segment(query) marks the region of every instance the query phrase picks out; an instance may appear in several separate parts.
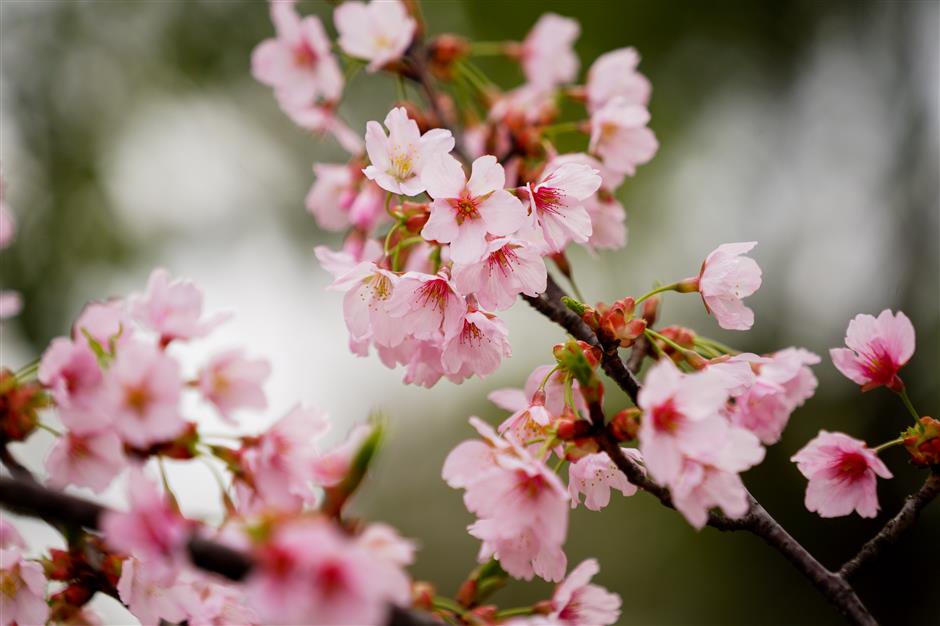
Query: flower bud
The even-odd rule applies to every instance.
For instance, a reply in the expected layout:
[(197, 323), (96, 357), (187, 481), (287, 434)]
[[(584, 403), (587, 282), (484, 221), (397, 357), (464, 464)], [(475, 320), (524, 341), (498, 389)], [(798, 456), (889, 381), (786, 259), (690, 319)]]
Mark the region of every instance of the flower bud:
[(660, 296), (656, 295), (649, 298), (643, 302), (642, 317), (649, 327), (654, 326), (658, 318), (659, 309), (662, 301)]
[(642, 412), (640, 409), (633, 407), (622, 410), (615, 415), (607, 425), (608, 433), (618, 442), (626, 442), (636, 439), (640, 424), (640, 419)]
[(0, 441), (23, 441), (36, 429), (38, 422), (37, 410), (47, 407), (50, 403), (40, 384), (36, 382), (25, 383), (17, 380), (15, 375), (10, 369), (3, 369), (0, 373)]
[(573, 416), (558, 420), (556, 428), (556, 437), (563, 441), (570, 441), (587, 436), (590, 432), (593, 426), (588, 422)]
[(923, 416), (916, 425), (909, 428), (904, 433), (904, 445), (910, 454), (912, 464), (920, 466), (940, 465), (940, 421), (928, 416)]
[(435, 77), (442, 80), (451, 80), (454, 75), (454, 66), (455, 62), (467, 56), (470, 48), (466, 39), (453, 34), (441, 34), (433, 39), (428, 46), (430, 68)]
[(412, 605), (413, 607), (429, 611), (432, 610), (434, 598), (436, 594), (436, 588), (432, 583), (425, 581), (415, 581), (412, 585)]

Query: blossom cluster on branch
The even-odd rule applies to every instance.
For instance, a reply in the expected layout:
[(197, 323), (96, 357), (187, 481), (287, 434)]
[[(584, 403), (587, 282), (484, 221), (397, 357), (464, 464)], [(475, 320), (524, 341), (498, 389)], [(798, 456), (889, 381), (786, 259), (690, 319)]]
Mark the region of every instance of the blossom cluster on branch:
[[(275, 36), (255, 47), (250, 70), (300, 128), (332, 136), (351, 156), (346, 164), (317, 163), (306, 207), (323, 229), (345, 233), (341, 249), (316, 248), (317, 257), (341, 293), (350, 351), (404, 369), (404, 383), (425, 386), (489, 376), (512, 351), (501, 313), (523, 299), (573, 335), (551, 347), (550, 362), (533, 370), (521, 389), (495, 389), (488, 398), (510, 414), (496, 427), (471, 416), (476, 434), (448, 454), (441, 474), (476, 518), (466, 531), (480, 541), (479, 560), (452, 598), (408, 574), (417, 545), (387, 524), (350, 518), (345, 505), (361, 485), (383, 438), (382, 418), (357, 426), (333, 449), (321, 445), (331, 420), (321, 411), (298, 405), (263, 431), (226, 436), (206, 432), (191, 411), (197, 405), (237, 428), (245, 411), (264, 411), (270, 364), (237, 347), (216, 353), (198, 371), (186, 372), (177, 350), (212, 333), (229, 315), (204, 313), (200, 288), (157, 268), (141, 294), (86, 306), (67, 335), (53, 340), (36, 363), (0, 373), (0, 461), (21, 480), (34, 480), (7, 447), (44, 430), (56, 438), (45, 462), (45, 483), (55, 488), (86, 487), (100, 493), (119, 478), (127, 483), (128, 511), (103, 511), (100, 521), (61, 520), (68, 547), (26, 559), (26, 543), (7, 520), (0, 524), (2, 624), (97, 623), (88, 601), (98, 592), (117, 598), (143, 623), (174, 622), (197, 624), (378, 624), (388, 622), (391, 607), (450, 624), (606, 625), (620, 620), (623, 598), (591, 581), (601, 568), (594, 558), (571, 567), (564, 551), (572, 509), (603, 510), (615, 496), (650, 491), (694, 526), (750, 530), (787, 555), (854, 623), (874, 622), (843, 573), (828, 571), (791, 538), (747, 491), (742, 477), (780, 439), (793, 413), (816, 393), (818, 354), (793, 346), (762, 355), (735, 349), (686, 326), (661, 323), (664, 295), (695, 293), (720, 328), (745, 332), (756, 323), (745, 302), (763, 283), (752, 241), (720, 244), (691, 276), (607, 303), (588, 304), (578, 292), (566, 250), (576, 244), (596, 253), (626, 245), (625, 211), (615, 191), (658, 151), (647, 106), (653, 90), (632, 47), (599, 56), (578, 85), (577, 21), (550, 13), (540, 17), (520, 42), (472, 42), (450, 33), (428, 38), (418, 3), (383, 0), (341, 2), (333, 12), (335, 43), (318, 16), (301, 16), (292, 0), (270, 2)], [(844, 347), (830, 350), (834, 366), (864, 391), (883, 386), (898, 395), (914, 420), (896, 439), (874, 447), (847, 434), (822, 431), (791, 459), (808, 481), (805, 506), (823, 517), (878, 515), (877, 480), (893, 477), (880, 451), (903, 444), (913, 463), (933, 473), (920, 494), (855, 559), (894, 539), (936, 494), (940, 422), (913, 409), (900, 372), (915, 350), (914, 327), (904, 314), (886, 310), (877, 317), (859, 314), (848, 326)], [(207, 462), (218, 480), (224, 519), (216, 525), (184, 517), (163, 466), (164, 459)], [(361, 135), (339, 113), (346, 84), (361, 71), (385, 74), (398, 82), (399, 96), (382, 119), (369, 121)], [(244, 580), (214, 578), (190, 559), (194, 539), (240, 551), (253, 564)], [(558, 584), (551, 597), (529, 606), (500, 609), (489, 597), (509, 580), (538, 577)], [(478, 55), (496, 55), (518, 64), (525, 83), (504, 92), (472, 61)], [(606, 415), (604, 371), (633, 402)], [(566, 132), (581, 140), (582, 151), (561, 153), (556, 138)], [(2, 206), (3, 246), (12, 238), (12, 217)], [(576, 104), (583, 119), (561, 120), (564, 101)], [(565, 296), (548, 270), (568, 280), (578, 298)], [(45, 417), (53, 406), (61, 427)]]

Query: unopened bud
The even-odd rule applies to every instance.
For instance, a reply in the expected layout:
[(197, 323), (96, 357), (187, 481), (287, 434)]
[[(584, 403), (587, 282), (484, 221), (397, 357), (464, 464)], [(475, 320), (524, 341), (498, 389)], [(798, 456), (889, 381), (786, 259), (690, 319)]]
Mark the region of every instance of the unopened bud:
[(607, 425), (607, 429), (610, 435), (618, 442), (626, 442), (636, 439), (640, 424), (641, 410), (637, 408), (629, 408), (620, 411), (615, 415)]
[(649, 298), (643, 302), (642, 317), (650, 327), (654, 325), (658, 318), (659, 309), (662, 301), (660, 295), (656, 295)]
[(415, 581), (412, 585), (412, 607), (422, 609), (429, 611), (433, 608), (434, 602), (434, 598), (436, 595), (436, 589), (434, 585), (426, 581)]
[(556, 437), (563, 441), (571, 441), (589, 435), (592, 429), (592, 425), (588, 422), (582, 419), (575, 418), (560, 419), (557, 423), (556, 430)]
[(904, 445), (911, 456), (911, 463), (920, 466), (940, 465), (940, 421), (928, 416), (922, 416), (916, 425), (909, 428), (904, 433)]

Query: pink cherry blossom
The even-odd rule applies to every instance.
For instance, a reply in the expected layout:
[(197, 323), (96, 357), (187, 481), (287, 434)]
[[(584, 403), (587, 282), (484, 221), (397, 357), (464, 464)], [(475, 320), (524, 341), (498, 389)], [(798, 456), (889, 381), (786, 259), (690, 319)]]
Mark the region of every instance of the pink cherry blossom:
[(380, 220), (384, 219), (384, 194), (375, 184), (364, 179), (361, 173), (348, 165), (322, 164), (317, 163), (312, 167), (317, 178), (306, 198), (306, 208), (314, 217), (321, 228), (332, 231), (341, 231), (353, 225), (364, 231), (370, 231)]
[[(560, 370), (555, 371), (549, 375), (555, 367), (554, 365), (543, 365), (534, 369), (527, 379), (523, 390), (513, 389), (501, 389), (490, 393), (488, 398), (498, 406), (508, 411), (515, 412), (525, 408), (534, 401), (540, 385), (545, 381), (543, 402), (546, 410), (550, 415), (559, 416), (563, 411), (565, 404), (565, 398), (564, 385), (565, 373)], [(576, 409), (584, 413), (588, 410), (577, 381), (573, 381), (573, 394)]]
[(452, 488), (465, 488), (464, 503), (480, 519), (469, 528), (470, 534), (482, 540), (480, 559), (496, 557), (507, 572), (518, 578), (531, 579), (535, 574), (551, 581), (559, 581), (564, 575), (566, 560), (562, 547), (567, 531), (568, 515), (567, 494), (557, 475), (515, 442), (503, 440), (486, 424), (476, 418), (471, 418), (471, 423), (486, 441), (470, 440), (458, 445), (446, 458), (442, 474), (444, 479)]
[(8, 519), (0, 516), (0, 549), (8, 549), (15, 548), (24, 549), (28, 546), (22, 536)]
[(108, 511), (101, 517), (101, 529), (109, 546), (142, 562), (160, 578), (164, 578), (166, 582), (172, 581), (179, 569), (187, 561), (186, 544), (190, 534), (190, 525), (169, 503), (166, 499), (139, 469), (134, 469), (129, 475), (127, 490), (130, 507), (128, 512)]
[(313, 463), (319, 455), (317, 443), (329, 429), (330, 423), (327, 415), (321, 411), (297, 406), (279, 420), (243, 451), (242, 464), (249, 478), (252, 489), (241, 491), (251, 501), (245, 503), (247, 508), (260, 508), (264, 506), (287, 511), (299, 510), (305, 502), (313, 502), (314, 496), (311, 485)]
[(895, 391), (903, 390), (903, 383), (897, 373), (913, 355), (915, 348), (915, 331), (908, 317), (902, 312), (895, 314), (886, 309), (877, 318), (866, 314), (860, 314), (851, 320), (846, 331), (845, 342), (847, 348), (834, 348), (829, 351), (834, 364), (842, 374), (862, 386), (862, 390), (866, 391), (881, 386), (885, 386)]
[(322, 267), (336, 279), (350, 272), (360, 263), (365, 261), (376, 262), (383, 256), (382, 244), (375, 240), (350, 236), (345, 241), (342, 249), (335, 251), (325, 246), (318, 246), (314, 248), (315, 254)]
[(528, 82), (541, 87), (552, 88), (559, 84), (571, 82), (576, 78), (580, 63), (573, 47), (580, 33), (580, 26), (576, 20), (551, 13), (545, 13), (539, 19), (527, 35), (521, 46), (521, 59), (524, 73)]
[(849, 515), (854, 511), (862, 517), (876, 517), (879, 508), (876, 481), (878, 476), (887, 479), (892, 478), (892, 474), (874, 451), (868, 448), (865, 442), (841, 433), (821, 432), (791, 458), (808, 481), (805, 500), (805, 508), (825, 518)]
[(398, 0), (373, 0), (367, 4), (359, 1), (344, 1), (334, 12), (334, 21), (339, 34), (338, 45), (350, 56), (368, 61), (367, 71), (374, 72), (400, 58), (411, 43), (417, 26), (415, 20), (409, 15), (403, 3)]
[(203, 299), (202, 292), (191, 281), (179, 280), (171, 281), (168, 273), (165, 269), (159, 268), (151, 272), (146, 293), (132, 298), (129, 303), (132, 315), (144, 326), (159, 334), (161, 344), (165, 345), (176, 339), (187, 340), (204, 336), (229, 318), (230, 314), (220, 313), (203, 320), (202, 313)]
[(131, 320), (123, 300), (110, 300), (103, 302), (92, 302), (86, 305), (72, 326), (72, 338), (77, 343), (88, 343), (89, 337), (100, 345), (106, 351), (113, 352), (115, 348), (129, 341), (133, 336), (133, 329)]
[(764, 457), (765, 452), (758, 440), (752, 433), (742, 428), (728, 427), (722, 441), (692, 457), (685, 457), (678, 475), (669, 486), (676, 509), (697, 529), (701, 529), (707, 521), (709, 510), (714, 507), (720, 507), (729, 518), (737, 519), (746, 514), (749, 508), (748, 493), (738, 474), (759, 463)]
[(407, 331), (401, 321), (392, 317), (393, 306), (405, 282), (396, 274), (380, 268), (372, 262), (362, 262), (330, 284), (330, 289), (346, 291), (343, 302), (344, 319), (351, 338), (357, 341), (370, 340), (380, 345), (392, 347), (401, 343)]
[(761, 269), (752, 258), (741, 256), (756, 246), (757, 242), (723, 244), (709, 254), (702, 266), (698, 279), (698, 287), (708, 312), (714, 315), (720, 327), (729, 330), (749, 330), (755, 321), (753, 311), (742, 303), (742, 299), (755, 293), (761, 284)]
[(349, 472), (356, 456), (360, 451), (364, 442), (373, 431), (371, 426), (361, 423), (352, 429), (343, 443), (324, 454), (317, 456), (311, 463), (310, 477), (318, 486), (329, 487), (339, 484)]
[(541, 254), (535, 245), (528, 241), (511, 237), (503, 237), (489, 241), (481, 259), (477, 261), (465, 264), (455, 263), (452, 270), (455, 286), (460, 293), (467, 294), (474, 293), (481, 307), (490, 310), (504, 310), (510, 308), (516, 301), (519, 294), (535, 296), (545, 291), (547, 282), (547, 271)]
[(10, 290), (0, 290), (0, 320), (8, 319), (16, 316), (22, 311), (23, 305), (22, 297), (18, 292)]
[(638, 398), (638, 405), (644, 412), (639, 432), (640, 451), (650, 475), (660, 484), (672, 484), (681, 474), (684, 457), (700, 455), (725, 443), (729, 427), (726, 419), (721, 415), (728, 397), (727, 391), (714, 374), (707, 371), (690, 374), (682, 374), (670, 360), (662, 360), (650, 370)]
[(417, 547), (414, 541), (402, 537), (394, 527), (377, 521), (368, 525), (356, 539), (357, 543), (377, 557), (388, 561), (400, 567), (411, 565), (414, 561)]
[(609, 626), (617, 623), (622, 603), (620, 596), (590, 582), (600, 569), (596, 559), (588, 559), (577, 566), (556, 588), (551, 601), (551, 612), (547, 617), (548, 623), (569, 626)]
[(406, 605), (410, 599), (409, 580), (399, 566), (384, 558), (377, 557), (372, 551), (346, 535), (328, 520), (320, 518), (289, 522), (276, 528), (272, 537), (260, 550), (258, 567), (253, 570), (246, 584), (250, 605), (257, 611), (262, 623), (307, 624), (330, 626), (338, 624), (375, 625), (385, 623), (390, 604)]
[[(571, 498), (571, 505), (574, 509), (580, 502), (579, 496), (583, 493), (585, 497), (584, 504), (589, 510), (598, 511), (609, 505), (611, 488), (620, 491), (625, 497), (637, 493), (637, 487), (630, 483), (605, 452), (601, 452), (593, 454), (586, 455), (569, 466), (569, 478), (568, 491)], [(640, 461), (640, 454), (636, 449), (628, 448), (622, 451), (636, 461)]]
[(526, 222), (526, 210), (516, 197), (505, 190), (505, 172), (493, 155), (480, 156), (472, 164), (472, 173), (468, 182), (461, 163), (447, 153), (427, 162), (420, 176), (429, 196), (435, 200), (430, 206), (430, 218), (420, 234), (426, 239), (450, 244), (451, 257), (457, 263), (470, 263), (480, 260), (487, 248), (487, 236), (506, 236), (518, 230)]
[(622, 97), (615, 97), (591, 115), (591, 134), (589, 150), (600, 158), (607, 167), (616, 172), (633, 176), (637, 166), (649, 162), (658, 150), (658, 142), (653, 131), (647, 127), (650, 117), (648, 110), (642, 106), (631, 103)]
[[(544, 119), (557, 110), (555, 102), (555, 89), (551, 86), (530, 83), (526, 83), (516, 88), (505, 92), (497, 96), (489, 112), (488, 119), (492, 122), (502, 122), (512, 119), (519, 119), (533, 125)], [(498, 125), (494, 130), (497, 134), (497, 149), (496, 154), (502, 154), (511, 148), (510, 138), (506, 129)]]
[(443, 271), (435, 275), (414, 272), (409, 272), (403, 275), (388, 303), (388, 313), (394, 318), (399, 318), (398, 325), (407, 333), (419, 339), (433, 339), (442, 333), (445, 339), (453, 337), (462, 331), (467, 306), (465, 298), (457, 292), (452, 282)]
[(164, 573), (132, 557), (122, 561), (121, 575), (117, 585), (117, 590), (121, 600), (142, 624), (158, 624), (163, 620), (173, 623), (180, 623), (186, 619), (187, 613), (185, 606), (191, 605), (195, 600), (186, 586), (167, 580)]
[(288, 107), (311, 103), (320, 100), (336, 101), (341, 94), (344, 80), (338, 64), (331, 52), (331, 42), (317, 16), (300, 17), (295, 9), (295, 0), (271, 0), (271, 16), (277, 36), (262, 42), (253, 50), (251, 62), (253, 76), (259, 81), (273, 88), (279, 101)]
[(443, 337), (439, 336), (429, 339), (418, 339), (408, 336), (401, 343), (393, 348), (387, 348), (380, 345), (376, 346), (381, 360), (387, 367), (392, 368), (399, 364), (406, 366), (406, 372), (403, 378), (404, 384), (414, 384), (427, 388), (433, 387), (445, 374), (441, 360), (443, 348)]
[(559, 166), (547, 169), (538, 182), (527, 186), (530, 200), (529, 209), (533, 224), (538, 228), (550, 252), (560, 252), (569, 241), (583, 243), (588, 240), (592, 232), (591, 220), (584, 206), (584, 202), (597, 191), (601, 183), (601, 178), (596, 170), (586, 165), (578, 163), (566, 163)]
[(241, 588), (235, 585), (220, 583), (206, 576), (199, 576), (184, 572), (180, 581), (188, 587), (187, 591), (178, 590), (186, 615), (185, 623), (191, 626), (247, 626), (260, 623), (256, 614), (247, 605), (247, 601)]
[(16, 548), (0, 550), (0, 619), (4, 626), (15, 624), (25, 626), (45, 624), (48, 617), (49, 610), (46, 601), (46, 580), (42, 567), (39, 563), (25, 560)]
[(271, 372), (270, 364), (264, 359), (248, 359), (240, 348), (216, 354), (198, 374), (198, 384), (203, 396), (215, 406), (223, 418), (230, 419), (233, 412), (240, 409), (265, 409), (268, 403), (262, 385)]
[[(522, 394), (522, 402), (518, 409), (498, 426), (498, 433), (510, 437), (520, 444), (527, 445), (534, 440), (545, 436), (547, 428), (554, 422), (554, 418), (545, 407), (545, 391), (535, 393), (530, 402)], [(498, 401), (506, 398), (507, 393), (516, 390), (499, 390), (490, 394), (490, 399), (506, 409), (507, 405)], [(513, 405), (516, 399), (512, 399)]]
[(627, 104), (647, 106), (653, 88), (648, 79), (636, 69), (641, 59), (638, 53), (632, 46), (610, 51), (598, 57), (588, 71), (586, 87), (589, 112), (595, 112), (615, 98), (620, 98)]
[(734, 395), (735, 402), (730, 414), (732, 422), (749, 430), (758, 436), (763, 443), (770, 445), (779, 441), (793, 411), (804, 403), (815, 391), (817, 380), (807, 365), (820, 362), (819, 356), (803, 349), (788, 348), (754, 364), (759, 373), (743, 391)]
[(152, 444), (173, 439), (186, 428), (187, 423), (180, 415), (179, 407), (182, 385), (178, 363), (156, 347), (146, 343), (135, 341), (122, 347), (107, 374), (108, 384), (112, 385), (116, 396), (114, 411), (114, 427), (123, 440), (135, 447), (143, 448)]
[(289, 118), (299, 127), (316, 134), (322, 135), (327, 134), (332, 136), (343, 149), (353, 156), (358, 156), (363, 153), (364, 145), (361, 135), (351, 129), (348, 125), (337, 113), (331, 105), (322, 105), (314, 103), (287, 106), (282, 102), (282, 108)]
[(59, 488), (69, 485), (89, 487), (96, 492), (101, 492), (110, 485), (112, 481), (127, 465), (123, 445), (117, 434), (109, 430), (80, 434), (70, 431), (60, 436), (50, 451), (46, 461), (46, 467), (51, 485)]
[(627, 242), (626, 214), (625, 209), (613, 194), (614, 190), (622, 184), (625, 175), (615, 172), (593, 157), (583, 152), (558, 155), (552, 157), (546, 169), (550, 169), (566, 163), (580, 163), (597, 170), (601, 178), (601, 186), (597, 193), (584, 200), (583, 205), (590, 217), (592, 228), (591, 235), (586, 244), (589, 249), (615, 249), (623, 247)]
[(96, 356), (87, 343), (74, 343), (66, 338), (60, 337), (53, 340), (43, 354), (38, 371), (38, 378), (49, 390), (56, 402), (62, 422), (70, 429), (78, 433), (95, 432), (111, 423), (114, 397), (113, 391), (106, 384)]
[(504, 323), (493, 315), (480, 310), (470, 312), (464, 317), (462, 329), (445, 342), (442, 354), (442, 364), (447, 375), (456, 383), (475, 374), (481, 377), (489, 375), (497, 369), (503, 358), (509, 358), (512, 353), (508, 340), (508, 331)]
[[(450, 131), (442, 129), (432, 129), (421, 135), (417, 123), (408, 117), (406, 110), (402, 106), (391, 110), (383, 121), (388, 130), (388, 136), (376, 121), (368, 121), (366, 133), (366, 147), (371, 164), (363, 170), (365, 176), (387, 191), (407, 196), (415, 196), (426, 190), (421, 174), (427, 164), (450, 152), (454, 147), (455, 143)], [(346, 2), (343, 6), (354, 4)]]

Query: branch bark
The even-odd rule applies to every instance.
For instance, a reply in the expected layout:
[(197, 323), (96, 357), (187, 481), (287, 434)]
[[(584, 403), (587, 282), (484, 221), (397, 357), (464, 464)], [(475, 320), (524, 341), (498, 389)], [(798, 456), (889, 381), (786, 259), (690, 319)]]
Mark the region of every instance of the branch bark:
[[(710, 512), (707, 525), (722, 531), (744, 530), (756, 535), (782, 554), (853, 624), (869, 626), (878, 623), (861, 601), (845, 577), (826, 568), (783, 528), (760, 504), (752, 495), (748, 494), (750, 505), (748, 513), (740, 519), (732, 519), (720, 513)], [(636, 404), (641, 384), (619, 356), (619, 347), (616, 340), (595, 334), (579, 317), (562, 303), (561, 298), (567, 294), (550, 277), (546, 292), (538, 297), (523, 296), (535, 309), (564, 328), (574, 337), (603, 348), (602, 366), (605, 371)], [(674, 508), (668, 489), (650, 480), (643, 469), (624, 454), (618, 443), (604, 429), (603, 409), (596, 402), (590, 408), (592, 422), (595, 426), (595, 440), (633, 484), (657, 497), (664, 506)], [(634, 368), (640, 365), (631, 363)]]

